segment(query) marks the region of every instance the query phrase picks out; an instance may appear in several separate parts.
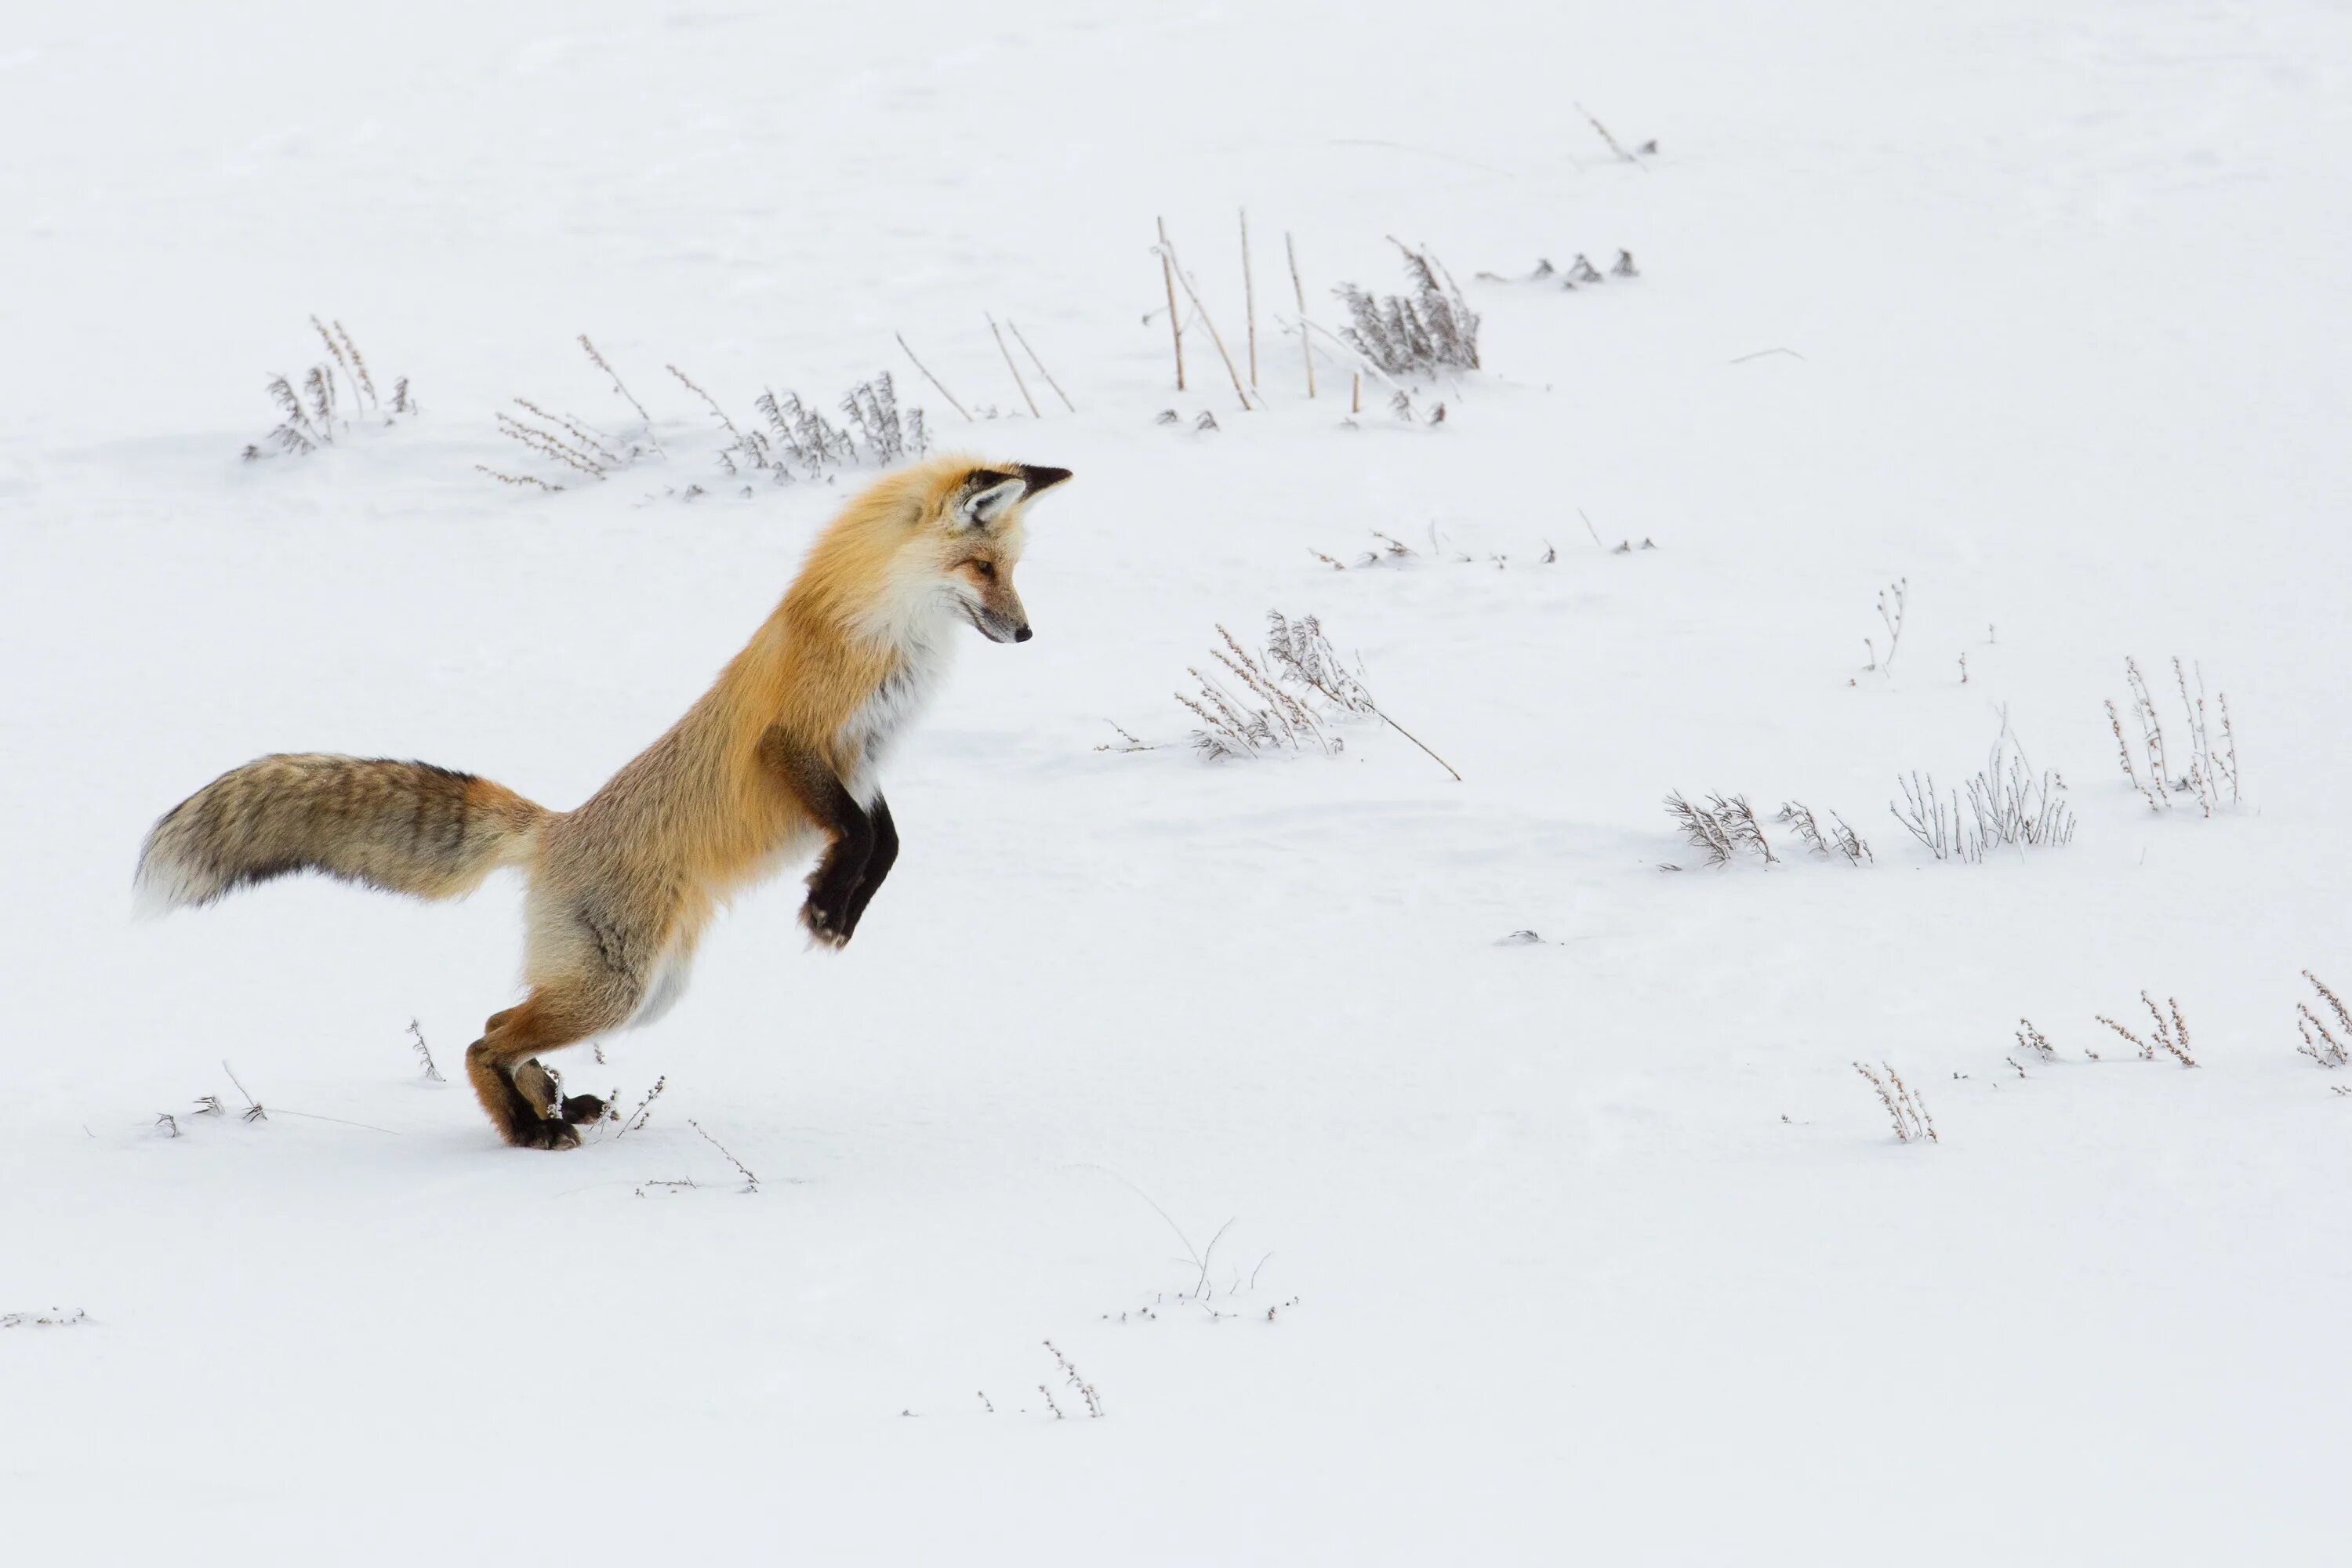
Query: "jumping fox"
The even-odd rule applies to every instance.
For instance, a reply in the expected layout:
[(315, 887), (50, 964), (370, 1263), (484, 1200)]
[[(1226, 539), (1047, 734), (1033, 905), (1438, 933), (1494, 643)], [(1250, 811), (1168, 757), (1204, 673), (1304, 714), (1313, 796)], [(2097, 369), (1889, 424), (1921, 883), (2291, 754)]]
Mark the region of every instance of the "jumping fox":
[(430, 900), (464, 896), (501, 866), (526, 873), (525, 1000), (491, 1016), (466, 1056), (471, 1086), (506, 1142), (526, 1148), (569, 1149), (605, 1108), (594, 1096), (562, 1097), (537, 1055), (658, 1017), (682, 993), (697, 940), (719, 902), (824, 840), (800, 917), (817, 943), (846, 944), (899, 852), (898, 836), (876, 776), (882, 757), (938, 682), (959, 621), (1000, 644), (1033, 637), (1013, 582), (1028, 500), (1071, 477), (1067, 469), (939, 458), (891, 473), (854, 499), (820, 535), (777, 608), (686, 715), (574, 811), (552, 812), (489, 780), (420, 763), (317, 754), (271, 754), (226, 773), (163, 816), (146, 839), (136, 877), (143, 902), (162, 910), (208, 903), (240, 887), (308, 869)]

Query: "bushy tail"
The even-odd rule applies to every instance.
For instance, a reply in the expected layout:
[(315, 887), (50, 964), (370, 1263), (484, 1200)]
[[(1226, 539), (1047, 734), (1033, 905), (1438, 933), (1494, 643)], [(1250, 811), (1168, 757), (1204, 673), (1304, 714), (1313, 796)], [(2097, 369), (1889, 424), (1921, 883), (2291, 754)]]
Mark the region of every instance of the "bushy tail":
[(536, 852), (540, 830), (552, 814), (494, 782), (421, 763), (318, 754), (267, 756), (224, 774), (162, 816), (145, 841), (135, 881), (142, 906), (154, 912), (210, 903), (234, 889), (310, 869), (430, 900), (467, 894), (499, 866), (527, 864)]

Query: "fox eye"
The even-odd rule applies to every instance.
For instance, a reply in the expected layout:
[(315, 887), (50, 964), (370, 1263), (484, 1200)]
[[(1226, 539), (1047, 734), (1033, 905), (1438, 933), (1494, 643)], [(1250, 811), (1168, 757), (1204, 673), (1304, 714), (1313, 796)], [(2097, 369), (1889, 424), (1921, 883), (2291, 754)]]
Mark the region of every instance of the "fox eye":
[(972, 567), (982, 579), (992, 581), (996, 575), (996, 567), (992, 563), (982, 560), (976, 560), (971, 563)]

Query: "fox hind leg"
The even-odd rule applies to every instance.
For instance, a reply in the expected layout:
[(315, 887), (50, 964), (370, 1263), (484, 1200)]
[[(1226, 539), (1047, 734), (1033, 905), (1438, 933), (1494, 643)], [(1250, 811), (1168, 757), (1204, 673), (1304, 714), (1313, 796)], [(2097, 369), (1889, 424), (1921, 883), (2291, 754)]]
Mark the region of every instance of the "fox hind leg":
[(523, 1004), (493, 1016), (467, 1054), (467, 1073), (478, 1099), (505, 1142), (517, 1147), (565, 1150), (578, 1145), (577, 1123), (590, 1122), (604, 1115), (604, 1102), (593, 1096), (574, 1096), (557, 1103), (554, 1079), (537, 1059), (537, 1054), (573, 1044), (617, 1026), (628, 1014), (620, 997), (600, 995), (592, 987), (543, 985), (535, 988)]

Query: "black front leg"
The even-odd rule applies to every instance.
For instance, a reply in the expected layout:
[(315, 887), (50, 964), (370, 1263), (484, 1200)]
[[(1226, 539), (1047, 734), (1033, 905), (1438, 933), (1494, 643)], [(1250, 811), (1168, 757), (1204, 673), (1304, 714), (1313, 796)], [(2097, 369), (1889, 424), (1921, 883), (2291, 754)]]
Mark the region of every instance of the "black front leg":
[(875, 841), (870, 819), (844, 789), (841, 793), (831, 827), (835, 836), (807, 880), (808, 892), (802, 912), (803, 922), (815, 940), (827, 946), (840, 947), (848, 942), (856, 921), (855, 902)]
[(831, 835), (831, 842), (806, 882), (809, 889), (802, 912), (802, 921), (817, 942), (835, 948), (845, 943), (856, 921), (851, 908), (877, 841), (872, 816), (859, 805), (827, 761), (777, 728), (772, 728), (762, 739), (760, 754), (797, 798), (817, 826)]
[(853, 934), (866, 907), (894, 865), (899, 847), (899, 839), (887, 804), (877, 793), (868, 814), (873, 834), (872, 847), (861, 878), (849, 903), (843, 940)]

